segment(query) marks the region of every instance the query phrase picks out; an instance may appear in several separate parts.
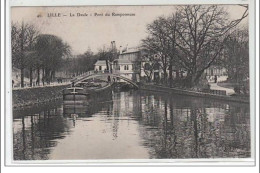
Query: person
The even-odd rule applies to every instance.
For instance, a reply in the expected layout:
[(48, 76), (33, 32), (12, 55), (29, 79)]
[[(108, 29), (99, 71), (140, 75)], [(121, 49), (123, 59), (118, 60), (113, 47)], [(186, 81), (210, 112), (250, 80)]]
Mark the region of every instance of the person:
[(108, 78), (108, 82), (111, 82), (111, 79), (109, 75)]
[(216, 84), (217, 82), (217, 75), (216, 74), (214, 79)]
[(12, 87), (14, 87), (14, 80), (12, 80)]
[(71, 114), (71, 117), (73, 121), (73, 125), (75, 128), (75, 124), (77, 117), (78, 119), (78, 114)]

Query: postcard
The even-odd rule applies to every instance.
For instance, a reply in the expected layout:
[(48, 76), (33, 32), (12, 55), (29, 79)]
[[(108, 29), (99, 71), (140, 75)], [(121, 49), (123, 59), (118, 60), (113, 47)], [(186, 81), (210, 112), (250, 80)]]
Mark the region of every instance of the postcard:
[(248, 2), (247, 4), (221, 4), (217, 3), (203, 4), (121, 5), (30, 6), (10, 6), (10, 13), (10, 70), (10, 104), (6, 106), (11, 115), (9, 127), (7, 131), (10, 142), (6, 153), (11, 164), (19, 165), (47, 163), (69, 164), (80, 163), (136, 163), (173, 164), (193, 161), (209, 163), (217, 162), (247, 165), (254, 164), (255, 159), (254, 126), (255, 115), (252, 106), (254, 102), (254, 76), (251, 72), (254, 68), (251, 63), (256, 59), (250, 52), (255, 51), (252, 45), (254, 31), (252, 31), (249, 14), (253, 4)]

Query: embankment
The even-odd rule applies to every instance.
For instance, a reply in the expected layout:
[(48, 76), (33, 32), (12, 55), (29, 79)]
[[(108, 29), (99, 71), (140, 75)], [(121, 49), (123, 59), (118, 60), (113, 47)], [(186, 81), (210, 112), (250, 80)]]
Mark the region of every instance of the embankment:
[(169, 93), (170, 94), (177, 94), (182, 95), (199, 97), (210, 98), (214, 99), (230, 101), (234, 102), (249, 103), (249, 97), (234, 96), (218, 95), (207, 93), (192, 91), (180, 89), (175, 88), (171, 88), (163, 86), (157, 85), (144, 84), (140, 84), (139, 87), (139, 89), (152, 91)]
[(31, 105), (43, 103), (59, 99), (63, 98), (62, 97), (62, 90), (67, 87), (68, 87), (68, 84), (64, 84), (64, 85), (53, 86), (37, 87), (31, 88), (27, 88), (13, 89), (12, 92), (12, 98), (13, 108), (17, 108), (22, 107), (31, 106)]

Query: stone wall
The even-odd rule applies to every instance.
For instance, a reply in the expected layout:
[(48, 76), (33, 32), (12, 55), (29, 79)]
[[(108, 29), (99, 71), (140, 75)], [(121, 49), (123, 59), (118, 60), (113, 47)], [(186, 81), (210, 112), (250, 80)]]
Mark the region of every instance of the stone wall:
[(41, 87), (29, 88), (13, 89), (12, 92), (12, 98), (13, 108), (23, 107), (46, 102), (51, 101), (62, 98), (62, 90), (67, 87), (69, 86), (67, 85), (61, 85), (57, 86), (49, 86)]
[(234, 102), (249, 103), (249, 97), (230, 96), (222, 95), (217, 95), (209, 93), (199, 92), (186, 90), (174, 88), (171, 88), (163, 86), (156, 85), (140, 84), (139, 87), (139, 89), (152, 91), (159, 92), (163, 92), (171, 94), (176, 94), (190, 96), (200, 97), (211, 98), (221, 100), (232, 101)]

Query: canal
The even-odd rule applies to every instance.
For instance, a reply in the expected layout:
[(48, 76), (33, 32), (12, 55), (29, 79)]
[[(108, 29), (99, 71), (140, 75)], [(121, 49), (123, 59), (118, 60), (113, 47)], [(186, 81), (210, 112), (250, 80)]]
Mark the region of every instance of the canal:
[(119, 92), (113, 93), (112, 98), (105, 101), (91, 104), (86, 110), (86, 114), (78, 117), (75, 121), (71, 117), (64, 114), (62, 101), (58, 101), (43, 105), (35, 106), (21, 110), (14, 110), (13, 115), (13, 152), (14, 160), (44, 160), (48, 159), (59, 160), (71, 160), (75, 159), (79, 160), (90, 159), (164, 159), (213, 158), (246, 158), (250, 157), (250, 117), (249, 104), (243, 104), (232, 102), (227, 102), (201, 98), (174, 95), (170, 96), (166, 94), (143, 91), (132, 91), (128, 92)]

